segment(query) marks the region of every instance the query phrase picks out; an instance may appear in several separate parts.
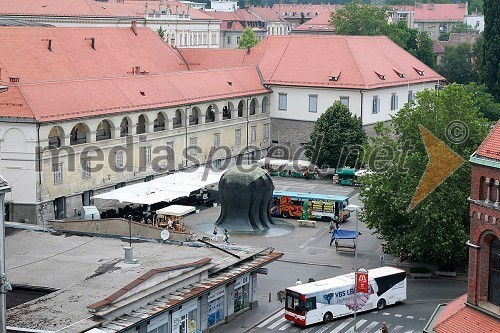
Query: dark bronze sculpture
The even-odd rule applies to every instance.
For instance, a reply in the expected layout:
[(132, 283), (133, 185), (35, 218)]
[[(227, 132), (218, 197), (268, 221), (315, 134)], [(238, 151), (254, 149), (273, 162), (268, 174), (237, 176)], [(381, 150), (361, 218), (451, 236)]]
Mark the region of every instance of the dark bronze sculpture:
[(248, 166), (248, 170), (241, 166), (236, 166), (229, 169), (224, 173), (219, 182), (219, 190), (221, 205), (221, 213), (218, 219), (215, 223), (219, 228), (224, 228), (234, 231), (246, 231), (267, 230), (276, 226), (271, 217), (269, 209), (274, 187), (272, 180), (268, 173), (261, 168)]

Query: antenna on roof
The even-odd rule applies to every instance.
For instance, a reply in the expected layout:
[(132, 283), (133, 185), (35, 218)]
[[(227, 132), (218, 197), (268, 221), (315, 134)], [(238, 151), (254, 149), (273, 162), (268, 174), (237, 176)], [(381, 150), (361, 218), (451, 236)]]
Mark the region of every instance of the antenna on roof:
[(85, 40), (91, 40), (91, 45), (92, 49), (96, 50), (95, 49), (95, 37), (91, 37), (89, 38), (85, 38)]
[(48, 45), (47, 47), (50, 52), (52, 52), (51, 41), (51, 39), (42, 39), (42, 41), (48, 41)]

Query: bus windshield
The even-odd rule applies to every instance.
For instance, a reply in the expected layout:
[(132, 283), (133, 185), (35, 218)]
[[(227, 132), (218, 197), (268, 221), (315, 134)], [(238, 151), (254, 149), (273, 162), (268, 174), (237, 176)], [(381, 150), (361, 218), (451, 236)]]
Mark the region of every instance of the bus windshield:
[(286, 295), (285, 308), (291, 310), (295, 312), (301, 312), (299, 313), (305, 312), (305, 302), (301, 299), (301, 295), (287, 290)]

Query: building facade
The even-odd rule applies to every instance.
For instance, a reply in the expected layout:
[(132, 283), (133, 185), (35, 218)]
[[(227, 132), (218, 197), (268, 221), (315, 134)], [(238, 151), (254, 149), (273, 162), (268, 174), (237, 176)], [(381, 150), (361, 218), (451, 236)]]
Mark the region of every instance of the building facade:
[[(0, 167), (6, 178), (12, 181), (12, 191), (6, 199), (9, 220), (43, 225), (48, 219), (74, 218), (82, 206), (91, 204), (94, 195), (136, 182), (143, 182), (173, 171), (204, 165), (220, 168), (236, 164), (247, 163), (264, 155), (270, 142), (270, 91), (262, 85), (257, 69), (248, 67), (235, 70), (189, 71), (181, 56), (173, 49), (164, 43), (148, 28), (125, 29), (109, 28), (9, 28), (0, 31), (4, 38), (15, 38), (16, 42), (3, 49), (2, 83), (0, 97), (3, 103), (0, 107), (1, 121)], [(28, 53), (34, 67), (27, 67), (17, 61), (16, 51)], [(144, 54), (136, 50), (149, 50)]]
[(426, 333), (466, 333), (478, 330), (482, 332), (498, 332), (500, 317), (500, 183), (500, 122), (497, 122), (487, 137), (470, 158), (472, 167), (471, 178), (471, 190), (469, 199), (470, 209), (470, 237), (466, 244), (469, 248), (468, 283), (468, 293), (446, 304), (438, 305), (424, 331)]

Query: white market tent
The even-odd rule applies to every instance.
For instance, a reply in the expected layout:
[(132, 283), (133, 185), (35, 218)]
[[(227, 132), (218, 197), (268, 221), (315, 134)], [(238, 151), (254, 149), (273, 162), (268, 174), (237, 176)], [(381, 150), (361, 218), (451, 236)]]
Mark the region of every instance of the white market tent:
[(192, 169), (157, 178), (147, 182), (130, 185), (97, 195), (93, 196), (94, 199), (116, 200), (121, 203), (140, 204), (150, 205), (161, 202), (169, 202), (178, 198), (189, 196), (191, 193), (211, 185), (218, 184), (219, 181), (224, 171), (211, 169), (202, 167), (203, 168)]
[(156, 213), (159, 214), (173, 216), (183, 216), (196, 210), (196, 207), (192, 206), (180, 205), (173, 205), (157, 210)]
[(275, 170), (302, 170), (307, 169), (312, 170), (316, 168), (314, 164), (306, 160), (294, 160), (278, 159), (266, 157), (261, 159), (256, 162), (258, 166), (269, 168)]

